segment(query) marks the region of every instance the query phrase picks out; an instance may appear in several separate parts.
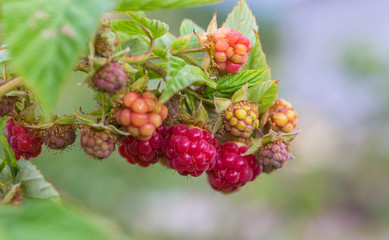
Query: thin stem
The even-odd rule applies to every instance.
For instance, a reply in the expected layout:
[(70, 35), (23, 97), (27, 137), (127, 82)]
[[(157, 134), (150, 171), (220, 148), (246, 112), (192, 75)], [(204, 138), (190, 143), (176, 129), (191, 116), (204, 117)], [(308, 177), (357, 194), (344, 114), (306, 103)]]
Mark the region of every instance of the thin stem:
[(215, 104), (214, 103), (212, 100), (204, 98), (195, 92), (191, 90), (187, 89), (184, 89), (181, 91), (187, 94), (191, 95), (198, 99), (203, 101), (204, 102), (211, 104)]
[(22, 80), (19, 76), (18, 78), (16, 78), (6, 83), (0, 87), (0, 97), (1, 97), (7, 93), (8, 92), (22, 84)]
[(201, 52), (205, 52), (205, 49), (203, 48), (195, 48), (191, 49), (185, 49), (176, 51), (172, 51), (171, 54), (174, 55), (183, 54), (192, 53)]
[(151, 62), (150, 61), (146, 61), (144, 64), (145, 66), (155, 72), (159, 75), (166, 81), (167, 72), (163, 69), (164, 68), (159, 67)]

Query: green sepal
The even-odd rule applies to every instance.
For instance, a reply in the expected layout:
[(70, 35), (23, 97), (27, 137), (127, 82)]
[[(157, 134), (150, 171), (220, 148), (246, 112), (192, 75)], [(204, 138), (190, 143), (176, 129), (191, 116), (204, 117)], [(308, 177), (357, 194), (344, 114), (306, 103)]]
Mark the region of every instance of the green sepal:
[(264, 145), (271, 142), (272, 141), (277, 138), (278, 134), (272, 130), (270, 130), (270, 132), (264, 136), (262, 138), (262, 144)]
[(75, 123), (76, 119), (76, 116), (74, 115), (66, 115), (62, 117), (56, 120), (55, 119), (55, 124), (62, 125), (67, 125)]
[(218, 28), (217, 23), (217, 15), (216, 11), (215, 11), (211, 20), (207, 28), (207, 33), (213, 34), (217, 29)]
[(110, 57), (108, 61), (111, 62), (116, 62), (127, 56), (130, 51), (130, 49), (128, 46), (127, 48), (121, 51), (116, 53)]
[(35, 104), (33, 104), (29, 107), (26, 108), (21, 111), (20, 115), (28, 122), (30, 122), (30, 123), (35, 121), (36, 120), (35, 115), (35, 109), (37, 105), (37, 104), (33, 103)]
[(207, 124), (209, 120), (208, 112), (207, 112), (202, 103), (201, 101), (199, 107), (194, 113), (192, 117), (195, 123), (200, 122), (204, 123), (202, 124)]
[(235, 92), (231, 98), (231, 100), (233, 103), (241, 101), (247, 101), (247, 100), (249, 96), (248, 84), (246, 81), (246, 83), (242, 88)]
[(223, 127), (224, 120), (223, 117), (219, 116), (216, 121), (213, 127), (212, 136), (214, 137), (217, 132)]
[(5, 157), (6, 160), (12, 175), (14, 177), (16, 176), (19, 170), (18, 164), (17, 164), (15, 156), (13, 151), (9, 145), (7, 140), (4, 136), (0, 136), (0, 140), (3, 146)]
[(282, 133), (278, 135), (278, 138), (288, 142), (292, 142), (295, 138), (300, 132), (300, 129), (297, 130), (297, 131), (289, 133)]
[(7, 161), (5, 157), (0, 164), (0, 174), (7, 165)]
[(129, 74), (138, 72), (138, 70), (134, 68), (129, 64), (121, 61), (119, 61), (121, 65), (121, 66), (126, 73)]
[(215, 107), (218, 113), (221, 114), (232, 104), (232, 102), (231, 100), (226, 98), (222, 98), (214, 97), (214, 101)]
[(12, 96), (17, 97), (24, 96), (28, 95), (28, 93), (24, 91), (11, 91), (5, 94), (7, 96)]
[(149, 80), (148, 74), (147, 73), (145, 74), (140, 78), (135, 81), (131, 86), (131, 91), (142, 91), (146, 89), (147, 89)]
[(253, 140), (251, 146), (249, 148), (243, 155), (244, 156), (256, 153), (263, 144), (263, 138), (256, 138), (254, 139)]
[(37, 124), (26, 124), (26, 127), (33, 129), (47, 129), (51, 128), (54, 124), (53, 122), (40, 122)]
[(3, 79), (8, 79), (12, 78), (12, 77), (7, 70), (7, 65), (4, 65), (2, 75), (3, 73)]

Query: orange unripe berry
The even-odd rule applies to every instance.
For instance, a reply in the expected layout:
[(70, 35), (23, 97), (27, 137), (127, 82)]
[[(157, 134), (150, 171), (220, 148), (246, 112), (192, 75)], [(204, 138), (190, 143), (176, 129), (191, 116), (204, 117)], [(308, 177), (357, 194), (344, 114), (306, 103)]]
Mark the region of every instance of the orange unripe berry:
[(131, 109), (133, 112), (140, 113), (146, 113), (148, 112), (148, 108), (147, 104), (144, 99), (138, 98), (140, 99), (136, 99), (131, 105)]
[(279, 112), (275, 114), (274, 114), (273, 118), (275, 123), (277, 124), (275, 125), (281, 126), (285, 125), (288, 121), (287, 115), (286, 117), (283, 113)]
[(247, 49), (246, 45), (242, 44), (236, 44), (235, 49), (235, 54), (238, 54), (243, 56), (243, 55), (247, 53)]
[(144, 92), (142, 95), (143, 98), (147, 98), (155, 100), (156, 98), (154, 94), (150, 92)]
[(215, 58), (216, 62), (221, 63), (226, 61), (227, 60), (227, 56), (225, 52), (218, 51), (216, 52), (215, 53)]
[(234, 30), (233, 30), (231, 31), (227, 34), (227, 38), (229, 42), (229, 44), (236, 44), (236, 43), (239, 39), (241, 35), (242, 34)]
[(117, 123), (120, 124), (121, 124), (120, 117), (121, 119), (121, 111), (123, 110), (118, 110), (115, 114), (115, 118)]
[(234, 53), (234, 48), (233, 47), (229, 47), (225, 52), (228, 58), (230, 58), (234, 55), (235, 51)]
[(161, 110), (160, 114), (162, 119), (166, 119), (166, 118), (168, 114), (168, 110), (166, 106), (162, 104), (161, 105)]
[(159, 127), (162, 123), (162, 119), (160, 114), (154, 113), (150, 113), (149, 116), (149, 122), (153, 124), (155, 127)]
[(149, 113), (150, 112), (154, 111), (155, 107), (156, 107), (156, 103), (155, 100), (148, 98), (144, 99), (145, 103), (146, 102)]
[(138, 137), (140, 134), (140, 132), (138, 128), (131, 125), (127, 127), (128, 132), (132, 135), (130, 136)]
[(222, 27), (224, 28), (221, 28), (217, 30), (213, 33), (212, 38), (215, 42), (219, 40), (220, 39), (224, 39), (228, 36), (226, 35), (233, 29), (226, 27)]
[(217, 51), (225, 51), (230, 47), (229, 43), (227, 39), (220, 39), (216, 41), (215, 47)]
[(161, 111), (161, 105), (163, 105), (159, 102), (156, 102), (156, 104), (153, 112), (156, 113), (158, 113), (158, 115)]
[(147, 136), (151, 137), (156, 128), (155, 127), (154, 125), (150, 123), (146, 123), (145, 125), (139, 128), (140, 134), (143, 136), (147, 137)]
[(131, 124), (136, 127), (140, 127), (146, 124), (148, 119), (148, 116), (149, 115), (140, 113), (132, 112), (131, 117)]
[(242, 35), (238, 41), (238, 43), (245, 45), (247, 47), (247, 51), (250, 51), (251, 49), (251, 45), (250, 40), (246, 37)]
[(237, 54), (234, 54), (230, 59), (232, 62), (237, 63), (241, 63), (242, 61), (242, 56)]
[(139, 95), (137, 93), (133, 92), (130, 92), (126, 94), (123, 99), (123, 103), (126, 107), (130, 108), (132, 104), (135, 100), (139, 98)]
[(235, 116), (239, 119), (243, 119), (247, 116), (247, 112), (243, 109), (237, 109), (234, 113)]
[(124, 126), (126, 126), (130, 125), (131, 121), (131, 113), (130, 109), (126, 108), (125, 108), (121, 110), (120, 115), (120, 124)]
[(223, 63), (219, 63), (217, 64), (217, 68), (222, 71), (226, 69), (226, 64), (224, 61)]

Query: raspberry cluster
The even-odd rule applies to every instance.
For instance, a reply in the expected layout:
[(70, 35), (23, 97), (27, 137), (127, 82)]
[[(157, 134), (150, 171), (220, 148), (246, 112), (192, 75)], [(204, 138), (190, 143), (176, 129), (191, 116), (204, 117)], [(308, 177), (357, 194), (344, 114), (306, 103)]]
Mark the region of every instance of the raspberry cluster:
[(134, 92), (128, 92), (123, 98), (124, 108), (116, 112), (116, 120), (118, 124), (122, 125), (125, 130), (129, 132), (133, 136), (142, 140), (147, 140), (151, 138), (154, 132), (158, 127), (162, 125), (163, 120), (167, 117), (168, 113), (167, 107), (159, 102), (156, 98), (154, 94), (150, 92), (144, 92), (141, 96)]
[(212, 138), (210, 133), (197, 127), (190, 128), (182, 123), (177, 125), (174, 125), (167, 130), (166, 137), (166, 141), (163, 147), (163, 149), (166, 155), (167, 162), (169, 167), (174, 169), (181, 175), (200, 176), (205, 171), (212, 169), (215, 165), (216, 149), (215, 147), (217, 143), (216, 139)]
[(288, 159), (292, 158), (292, 156), (289, 143), (285, 141), (274, 141), (276, 142), (271, 142), (261, 147), (258, 154), (258, 162), (262, 165), (264, 172), (269, 173), (270, 173), (280, 168), (285, 164)]
[(219, 147), (218, 152), (216, 159), (216, 163), (215, 167), (211, 171), (207, 171), (209, 183), (215, 190), (219, 191), (228, 192), (232, 192), (237, 190), (248, 182), (254, 180), (262, 171), (262, 167), (258, 163), (254, 155), (241, 156), (247, 151), (249, 147), (244, 145), (239, 147), (236, 143), (232, 142), (228, 142), (223, 145)]
[(258, 119), (259, 115), (257, 106), (255, 103), (244, 101), (240, 101), (231, 104), (228, 109), (224, 111), (223, 115), (224, 119), (224, 125), (226, 130), (236, 137), (245, 138), (251, 137), (250, 136), (256, 127), (257, 128), (259, 124), (259, 120)]
[(273, 130), (277, 132), (283, 132), (288, 133), (292, 131), (297, 125), (298, 124), (297, 115), (296, 111), (295, 111), (290, 103), (282, 99), (278, 99), (280, 100), (276, 100), (275, 104), (269, 109), (269, 112), (270, 116), (269, 116), (267, 128), (271, 128)]
[(4, 96), (0, 98), (0, 117), (6, 116), (8, 114), (13, 111), (15, 107), (15, 103), (11, 97)]
[(15, 124), (14, 119), (8, 119), (5, 125), (5, 132), (6, 138), (8, 142), (14, 153), (16, 159), (18, 160), (22, 157), (27, 160), (36, 157), (41, 153), (43, 141), (39, 137), (38, 135), (28, 130), (22, 126)]
[(93, 75), (92, 80), (92, 86), (96, 88), (98, 91), (113, 94), (118, 92), (124, 88), (126, 82), (127, 76), (125, 72), (121, 66), (120, 63), (116, 62), (111, 62), (104, 65)]
[(167, 129), (166, 125), (162, 124), (154, 133), (150, 139), (145, 141), (136, 138), (132, 136), (128, 136), (128, 137), (121, 141), (121, 145), (119, 147), (119, 152), (122, 157), (126, 158), (127, 161), (132, 164), (137, 164), (142, 167), (147, 167), (151, 164), (157, 163), (159, 159), (164, 157), (164, 154), (162, 150), (162, 146), (165, 139), (164, 140), (165, 133)]
[(75, 127), (72, 125), (55, 125), (45, 131), (44, 130), (43, 136), (44, 134), (43, 140), (44, 144), (49, 148), (55, 150), (62, 150), (71, 145), (75, 142), (76, 136)]
[(215, 44), (215, 48), (214, 59), (217, 64), (218, 69), (222, 71), (224, 70), (230, 73), (235, 73), (239, 71), (242, 65), (246, 62), (248, 58), (248, 54), (251, 49), (251, 44), (249, 39), (237, 31), (227, 27), (223, 27), (213, 32), (212, 38)]
[(99, 160), (107, 158), (114, 152), (115, 148), (115, 144), (112, 138), (108, 132), (104, 131), (99, 131), (95, 129), (85, 126), (81, 126), (81, 146), (84, 151), (90, 156)]

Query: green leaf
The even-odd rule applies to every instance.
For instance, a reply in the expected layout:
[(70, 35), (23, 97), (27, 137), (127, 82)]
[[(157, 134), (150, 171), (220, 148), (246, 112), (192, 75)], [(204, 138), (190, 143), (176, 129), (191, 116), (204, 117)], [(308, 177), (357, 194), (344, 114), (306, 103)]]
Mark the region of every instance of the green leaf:
[(229, 27), (239, 32), (245, 36), (248, 37), (252, 45), (254, 45), (255, 41), (255, 34), (253, 30), (258, 31), (258, 26), (255, 17), (252, 13), (247, 4), (245, 0), (240, 0), (234, 8), (230, 14), (228, 14), (227, 18), (223, 26)]
[(152, 51), (154, 54), (163, 59), (166, 59), (167, 55), (167, 51), (165, 49), (157, 48), (153, 48)]
[(249, 70), (241, 71), (235, 74), (227, 75), (219, 79), (217, 82), (218, 85), (216, 89), (206, 88), (205, 93), (205, 97), (212, 99), (213, 95), (217, 96), (215, 97), (231, 98), (234, 93), (247, 83), (249, 89), (257, 84), (262, 81), (263, 77), (267, 74), (268, 69), (262, 69), (260, 70)]
[(193, 31), (194, 31), (197, 33), (204, 33), (205, 31), (204, 29), (199, 26), (191, 20), (187, 19), (184, 19), (181, 24), (180, 27), (180, 35), (182, 36), (188, 34), (192, 34), (190, 41), (187, 47), (189, 48), (198, 47), (199, 45), (199, 43), (196, 36), (194, 36)]
[(7, 160), (4, 158), (0, 164), (0, 174), (3, 170), (7, 165)]
[(249, 89), (249, 101), (253, 101), (259, 104), (260, 104), (259, 109), (260, 113), (261, 112), (273, 105), (278, 96), (278, 87), (277, 83), (273, 80), (267, 80), (262, 82), (261, 82)]
[(193, 34), (187, 34), (185, 35), (180, 37), (174, 40), (171, 45), (171, 50), (174, 51), (182, 50), (182, 49), (186, 48), (190, 41)]
[(0, 63), (5, 63), (9, 61), (10, 60), (9, 51), (7, 49), (4, 49), (0, 50)]
[(164, 35), (156, 40), (155, 43), (155, 47), (159, 48), (164, 49), (170, 48), (171, 44), (176, 38), (176, 37), (169, 32)]
[(94, 213), (88, 212), (84, 209), (80, 209), (65, 207), (61, 204), (48, 200), (26, 200), (23, 207), (0, 206), (0, 239), (4, 240), (83, 240), (93, 239), (94, 240), (120, 240), (129, 239), (122, 236), (124, 236), (117, 226), (107, 219)]
[(190, 7), (191, 6), (213, 3), (221, 1), (222, 0), (166, 0), (119, 0), (118, 3), (118, 7), (117, 9), (121, 11), (128, 10), (154, 10), (168, 8)]
[[(206, 74), (198, 67), (190, 65), (186, 65), (185, 61), (180, 59), (180, 62), (174, 64), (174, 60), (170, 65), (170, 70), (168, 70), (167, 84), (160, 98), (160, 102), (165, 102), (176, 92), (187, 87), (188, 86), (196, 82), (198, 83), (202, 83), (213, 88), (217, 86), (217, 84), (206, 76)], [(180, 58), (171, 57), (176, 61)]]
[(169, 26), (165, 23), (161, 21), (147, 18), (145, 16), (139, 15), (135, 12), (127, 11), (129, 12), (125, 12), (138, 23), (140, 24), (148, 30), (153, 39), (156, 39), (162, 36), (168, 32), (169, 28)]
[(138, 38), (140, 34), (141, 35), (143, 36), (142, 40), (147, 42), (147, 34), (137, 22), (133, 20), (124, 19), (122, 20), (112, 20), (111, 22), (111, 26), (113, 30), (114, 30), (118, 37), (121, 42), (124, 42), (131, 39)]
[(113, 2), (110, 0), (85, 0), (81, 1), (77, 0), (5, 0), (3, 4), (3, 20), (5, 35), (5, 39), (9, 46), (11, 56), (16, 68), (23, 78), (25, 84), (50, 108), (54, 106), (63, 83), (70, 72), (78, 56), (87, 46), (87, 40), (95, 30), (99, 19), (103, 13), (110, 9)]
[(262, 49), (262, 47), (258, 33), (259, 32), (255, 32), (255, 44), (250, 51), (248, 61), (244, 64), (243, 69), (264, 69), (268, 68), (269, 69), (267, 73), (264, 77), (264, 80), (270, 80), (271, 78), (271, 72), (266, 60), (266, 56)]
[(24, 196), (32, 198), (36, 198), (40, 199), (47, 198), (58, 198), (59, 194), (52, 184), (47, 182), (39, 170), (31, 162), (20, 159), (19, 162), (19, 173), (15, 181), (20, 182), (22, 187), (24, 191)]
[(132, 56), (136, 56), (142, 54), (148, 50), (150, 45), (149, 41), (146, 38), (146, 37), (138, 35), (138, 37), (135, 37), (131, 39), (125, 40), (127, 41), (122, 42), (122, 47), (125, 48), (129, 47), (130, 48), (130, 52)]
[(0, 140), (3, 146), (4, 150), (5, 158), (13, 176), (15, 177), (17, 174), (19, 170), (18, 165), (15, 158), (13, 151), (9, 145), (7, 140), (4, 136), (0, 136)]

